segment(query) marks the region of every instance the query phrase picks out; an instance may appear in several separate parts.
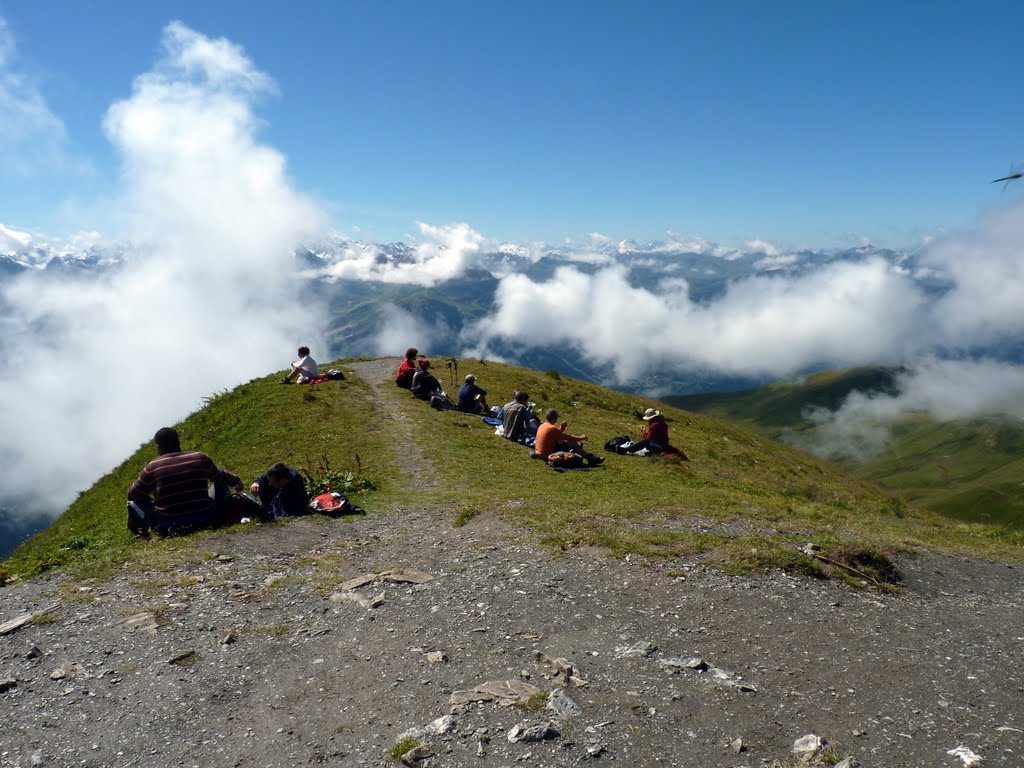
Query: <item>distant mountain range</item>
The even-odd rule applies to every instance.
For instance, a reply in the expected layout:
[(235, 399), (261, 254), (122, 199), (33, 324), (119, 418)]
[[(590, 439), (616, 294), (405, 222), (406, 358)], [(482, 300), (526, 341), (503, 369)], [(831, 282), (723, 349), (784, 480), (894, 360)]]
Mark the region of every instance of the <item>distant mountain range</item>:
[[(665, 281), (685, 279), (691, 301), (706, 304), (721, 296), (732, 282), (757, 274), (799, 275), (835, 262), (880, 258), (907, 271), (930, 290), (942, 291), (947, 285), (924, 270), (916, 270), (914, 253), (869, 246), (828, 250), (804, 250), (782, 253), (764, 244), (749, 250), (730, 249), (700, 240), (660, 242), (602, 241), (576, 246), (529, 248), (510, 243), (472, 255), (471, 264), (452, 277), (427, 286), (348, 275), (343, 267), (354, 258), (374, 268), (416, 264), (418, 247), (401, 242), (382, 244), (330, 237), (297, 245), (293, 255), (306, 291), (329, 308), (325, 334), (330, 346), (324, 358), (381, 354), (376, 338), (384, 322), (398, 307), (423, 326), (431, 350), (456, 352), (472, 345), (471, 324), (493, 312), (500, 277), (512, 274), (523, 275), (536, 282), (550, 279), (558, 268), (568, 266), (590, 275), (612, 264), (626, 269), (631, 286), (659, 294)], [(99, 276), (136, 258), (140, 249), (129, 242), (81, 249), (29, 244), (0, 253), (0, 283), (17, 275), (31, 275), (32, 279)], [(493, 350), (505, 360), (541, 370), (557, 370), (589, 381), (612, 384), (607, 372), (576, 350), (538, 346), (525, 340), (520, 345), (505, 344)], [(622, 389), (656, 394), (735, 390), (764, 383), (768, 380), (698, 370), (655, 375), (629, 384)]]

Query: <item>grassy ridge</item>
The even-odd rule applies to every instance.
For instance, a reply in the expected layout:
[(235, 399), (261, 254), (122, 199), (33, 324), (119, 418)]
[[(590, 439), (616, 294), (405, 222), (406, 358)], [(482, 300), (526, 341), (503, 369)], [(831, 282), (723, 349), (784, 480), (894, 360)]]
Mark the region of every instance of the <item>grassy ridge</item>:
[[(459, 378), (475, 372), (492, 405), (507, 401), (516, 387), (528, 391), (539, 412), (556, 406), (574, 434), (587, 433), (593, 451), (616, 434), (639, 434), (643, 409), (659, 406), (668, 418), (673, 442), (689, 454), (690, 462), (611, 455), (599, 470), (559, 473), (528, 457), (528, 450), (498, 437), (478, 417), (434, 411), (386, 381), (378, 393), (357, 377), (313, 387), (279, 385), (277, 373), (218, 395), (178, 425), (184, 447), (206, 451), (222, 466), (249, 480), (277, 460), (314, 470), (325, 456), (333, 469), (355, 469), (357, 453), (365, 476), (378, 486), (354, 500), (376, 515), (410, 506), (437, 510), (441, 518), (457, 525), (483, 513), (499, 515), (555, 549), (594, 545), (617, 555), (632, 553), (698, 559), (734, 570), (780, 567), (796, 571), (818, 572), (822, 563), (798, 552), (808, 540), (823, 546), (823, 555), (870, 573), (874, 559), (920, 546), (1011, 559), (1020, 556), (1019, 540), (994, 527), (962, 524), (909, 508), (876, 488), (808, 455), (711, 416), (692, 413), (559, 375), (499, 364), (461, 360)], [(66, 565), (89, 567), (189, 550), (190, 538), (140, 544), (132, 541), (124, 527), (125, 490), (155, 451), (149, 442), (78, 498), (51, 527), (17, 549), (4, 567), (23, 576)], [(445, 388), (455, 389), (441, 360), (434, 363)]]
[[(205, 407), (176, 425), (184, 449), (207, 452), (219, 466), (239, 475), (246, 484), (278, 460), (314, 470), (325, 458), (334, 469), (355, 468), (357, 453), (367, 474), (378, 479), (383, 494), (396, 485), (386, 467), (394, 454), (386, 434), (371, 426), (379, 414), (367, 397), (368, 388), (358, 378), (309, 387), (279, 385), (280, 373), (244, 384), (208, 399)], [(146, 463), (156, 456), (155, 446), (150, 441), (78, 497), (64, 514), (49, 527), (18, 547), (4, 566), (12, 572), (30, 575), (75, 562), (109, 563), (139, 550), (125, 527), (126, 491)], [(155, 544), (174, 548), (171, 541)]]

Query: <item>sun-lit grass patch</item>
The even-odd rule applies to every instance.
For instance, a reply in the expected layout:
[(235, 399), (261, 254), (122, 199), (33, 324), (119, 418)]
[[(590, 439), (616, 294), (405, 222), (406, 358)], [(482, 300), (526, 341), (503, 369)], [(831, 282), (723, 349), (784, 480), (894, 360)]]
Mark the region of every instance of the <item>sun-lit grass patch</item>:
[[(555, 406), (573, 434), (588, 434), (588, 449), (604, 455), (603, 443), (616, 435), (640, 436), (643, 409), (656, 406), (667, 415), (672, 442), (687, 453), (690, 460), (609, 455), (600, 469), (558, 472), (529, 457), (528, 449), (500, 438), (476, 416), (433, 410), (387, 382), (377, 395), (356, 375), (312, 389), (279, 386), (276, 374), (211, 397), (208, 406), (178, 425), (184, 445), (207, 452), (220, 464), (248, 481), (278, 459), (343, 485), (354, 501), (374, 514), (394, 514), (395, 531), (401, 531), (401, 509), (435, 511), (443, 525), (460, 526), (486, 513), (554, 552), (590, 547), (613, 556), (696, 561), (737, 573), (777, 570), (881, 587), (898, 580), (893, 561), (918, 547), (1020, 561), (1022, 534), (998, 525), (961, 522), (924, 511), (818, 459), (724, 421), (548, 372), (467, 360), (461, 366), (475, 371), (492, 404), (504, 404), (516, 389), (526, 390), (538, 413)], [(183, 564), (209, 558), (211, 531), (177, 539), (132, 542), (124, 525), (125, 490), (154, 452), (149, 443), (79, 497), (63, 517), (16, 551), (4, 566), (12, 575), (29, 576), (53, 568), (70, 567), (80, 574), (102, 579), (126, 562), (172, 573)], [(301, 564), (312, 590), (325, 593), (351, 574), (345, 548), (354, 545), (334, 521), (327, 520), (334, 544)], [(820, 546), (818, 557), (801, 551), (808, 542)], [(407, 451), (405, 464), (395, 462), (399, 451)]]

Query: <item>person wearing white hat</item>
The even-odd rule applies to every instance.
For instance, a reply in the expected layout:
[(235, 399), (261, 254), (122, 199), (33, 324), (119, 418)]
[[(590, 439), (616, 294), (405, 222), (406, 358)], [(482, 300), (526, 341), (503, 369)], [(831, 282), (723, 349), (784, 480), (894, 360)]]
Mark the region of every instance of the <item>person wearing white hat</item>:
[(660, 411), (649, 407), (641, 418), (648, 423), (643, 432), (642, 440), (635, 442), (627, 449), (629, 453), (636, 453), (646, 448), (647, 454), (656, 456), (667, 451), (669, 447), (668, 425), (664, 416)]

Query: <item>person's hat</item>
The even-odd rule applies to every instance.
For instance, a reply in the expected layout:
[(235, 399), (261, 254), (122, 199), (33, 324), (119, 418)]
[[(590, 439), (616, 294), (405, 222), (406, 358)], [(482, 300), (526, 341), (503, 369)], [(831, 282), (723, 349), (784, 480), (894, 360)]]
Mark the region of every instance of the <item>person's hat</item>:
[(662, 415), (661, 414), (660, 411), (652, 408), (647, 408), (641, 419), (648, 421)]
[(476, 378), (474, 374), (469, 374), (465, 377), (465, 381), (469, 383), (475, 382)]
[(430, 367), (430, 363), (428, 359), (422, 358), (417, 362), (419, 366), (424, 368), (428, 368)]

